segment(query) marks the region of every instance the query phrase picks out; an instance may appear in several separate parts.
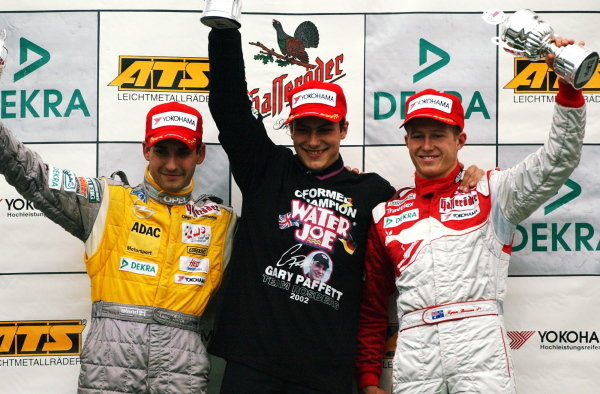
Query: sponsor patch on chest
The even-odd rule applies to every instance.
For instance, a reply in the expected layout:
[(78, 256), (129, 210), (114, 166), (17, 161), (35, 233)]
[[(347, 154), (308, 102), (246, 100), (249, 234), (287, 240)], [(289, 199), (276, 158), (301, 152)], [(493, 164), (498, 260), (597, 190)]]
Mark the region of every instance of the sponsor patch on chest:
[(197, 244), (207, 246), (210, 244), (211, 234), (211, 227), (207, 225), (196, 224), (188, 223), (182, 223), (182, 242), (186, 244)]
[(187, 256), (180, 256), (180, 270), (183, 271), (197, 273), (208, 273), (209, 269), (209, 258), (199, 258)]
[(184, 275), (182, 274), (175, 274), (174, 278), (174, 282), (179, 284), (198, 285), (200, 286), (205, 284), (206, 278), (205, 276)]
[(444, 198), (440, 198), (440, 218), (442, 222), (453, 220), (465, 220), (473, 217), (480, 213), (479, 199), (476, 191), (469, 194), (459, 194), (452, 197)]
[(122, 257), (119, 264), (119, 270), (128, 272), (138, 274), (149, 276), (156, 276), (158, 271), (158, 264), (142, 261), (136, 260), (129, 258)]
[(391, 228), (399, 226), (405, 222), (414, 221), (419, 219), (419, 212), (418, 207), (404, 212), (398, 215), (386, 216), (384, 220), (383, 228)]

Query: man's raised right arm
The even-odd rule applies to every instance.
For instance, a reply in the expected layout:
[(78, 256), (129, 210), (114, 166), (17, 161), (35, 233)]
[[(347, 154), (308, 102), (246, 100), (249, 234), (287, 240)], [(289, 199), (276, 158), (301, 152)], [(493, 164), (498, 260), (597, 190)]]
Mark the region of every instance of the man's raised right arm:
[(269, 157), (275, 146), (268, 136), (261, 117), (253, 113), (252, 104), (248, 95), (240, 32), (236, 29), (211, 29), (209, 36), (210, 87), (209, 106), (210, 110), (219, 132), (219, 139), (229, 158), (233, 174), (240, 188), (250, 187), (258, 181), (257, 177), (261, 177), (269, 161)]

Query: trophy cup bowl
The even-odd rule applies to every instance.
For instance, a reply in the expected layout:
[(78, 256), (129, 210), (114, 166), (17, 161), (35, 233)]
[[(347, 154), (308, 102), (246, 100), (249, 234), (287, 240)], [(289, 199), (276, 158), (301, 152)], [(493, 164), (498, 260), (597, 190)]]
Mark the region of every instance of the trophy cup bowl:
[(515, 56), (527, 58), (533, 61), (539, 60), (550, 54), (554, 55), (553, 69), (557, 75), (577, 89), (581, 89), (593, 76), (598, 65), (598, 53), (578, 45), (572, 45), (557, 47), (552, 41), (554, 37), (554, 30), (549, 24), (540, 19), (538, 15), (528, 9), (522, 9), (505, 18), (501, 23), (501, 37), (493, 37), (492, 42)]
[(205, 7), (200, 21), (205, 25), (214, 28), (220, 29), (235, 28), (239, 28), (241, 25), (239, 21), (241, 14), (241, 0), (205, 0)]

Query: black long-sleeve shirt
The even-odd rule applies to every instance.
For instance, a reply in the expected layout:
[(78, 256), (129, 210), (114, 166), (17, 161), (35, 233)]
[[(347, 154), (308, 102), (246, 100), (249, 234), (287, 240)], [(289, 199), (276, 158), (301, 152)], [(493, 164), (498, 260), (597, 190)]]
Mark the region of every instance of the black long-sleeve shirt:
[[(341, 158), (324, 171), (314, 173), (307, 169), (289, 148), (275, 145), (268, 136), (261, 119), (253, 115), (247, 90), (239, 30), (212, 30), (209, 36), (210, 78), (210, 110), (219, 130), (219, 139), (229, 158), (233, 176), (243, 195), (242, 212), (223, 289), (223, 300), (209, 352), (224, 358), (241, 363), (283, 379), (327, 392), (348, 394), (351, 390), (356, 340), (356, 332), (366, 238), (372, 208), (392, 195), (394, 191), (390, 184), (377, 174), (356, 174), (345, 169)], [(321, 281), (311, 280), (308, 274), (313, 256), (323, 252), (329, 257), (329, 267)]]

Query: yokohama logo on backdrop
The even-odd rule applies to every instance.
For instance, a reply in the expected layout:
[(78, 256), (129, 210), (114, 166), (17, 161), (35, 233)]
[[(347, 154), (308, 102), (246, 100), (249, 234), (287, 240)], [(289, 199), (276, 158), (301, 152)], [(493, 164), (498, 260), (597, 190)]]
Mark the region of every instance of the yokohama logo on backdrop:
[(514, 350), (521, 348), (529, 339), (536, 331), (508, 331), (507, 334), (510, 340), (510, 348)]
[(586, 350), (595, 351), (600, 351), (600, 339), (596, 331), (568, 330), (548, 330), (544, 331), (506, 331), (510, 341), (509, 345), (512, 350), (516, 350), (521, 349), (537, 332), (539, 340), (539, 350), (565, 350), (582, 351)]

